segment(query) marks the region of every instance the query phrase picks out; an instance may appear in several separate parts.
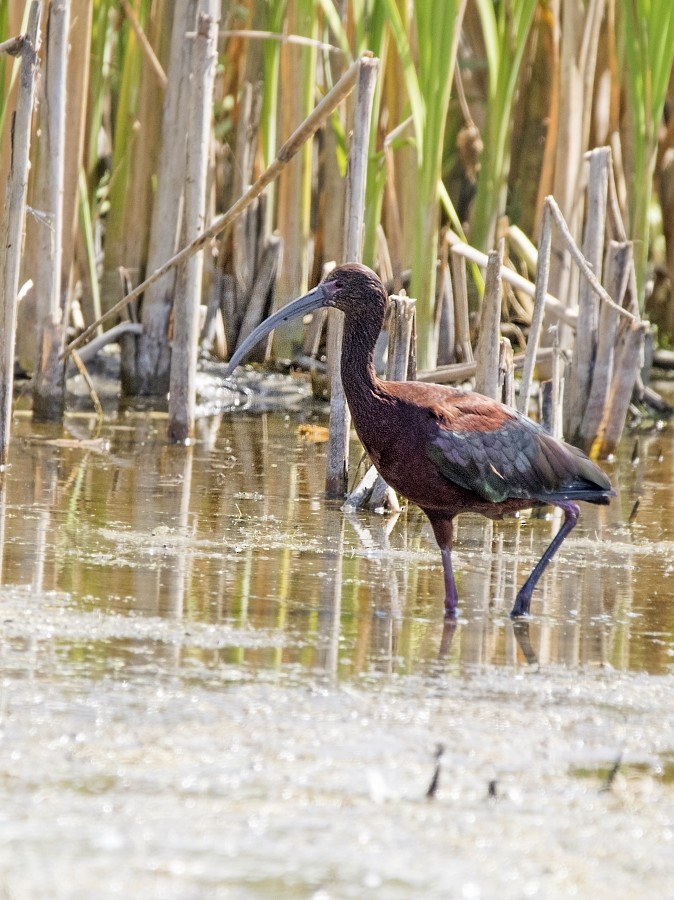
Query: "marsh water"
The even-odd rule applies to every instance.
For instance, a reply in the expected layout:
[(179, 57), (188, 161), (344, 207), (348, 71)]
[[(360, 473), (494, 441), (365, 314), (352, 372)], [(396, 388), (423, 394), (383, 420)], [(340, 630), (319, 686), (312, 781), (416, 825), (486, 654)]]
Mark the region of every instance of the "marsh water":
[[(456, 629), (443, 626), (441, 561), (426, 519), (413, 506), (392, 517), (346, 510), (324, 499), (325, 412), (306, 401), (290, 411), (241, 411), (201, 418), (193, 447), (170, 447), (162, 414), (128, 410), (100, 422), (88, 413), (68, 415), (64, 429), (35, 428), (27, 415), (17, 414), (0, 514), (0, 739), (0, 889), (5, 897), (415, 897), (630, 896), (633, 889), (664, 898), (673, 870), (674, 689), (674, 433), (667, 427), (627, 435), (615, 460), (605, 465), (620, 495), (609, 508), (583, 507), (582, 519), (541, 582), (528, 623), (515, 628), (507, 616), (518, 588), (560, 524), (554, 515), (515, 518), (494, 524), (470, 515), (458, 519), (455, 562), (461, 606)], [(620, 775), (602, 794), (602, 781), (617, 759)], [(441, 762), (437, 792), (425, 799), (438, 756)]]

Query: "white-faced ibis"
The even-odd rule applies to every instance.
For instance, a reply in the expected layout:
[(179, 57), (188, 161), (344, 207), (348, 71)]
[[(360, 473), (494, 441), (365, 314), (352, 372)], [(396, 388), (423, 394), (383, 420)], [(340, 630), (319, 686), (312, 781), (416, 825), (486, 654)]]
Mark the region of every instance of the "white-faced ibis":
[(388, 300), (384, 285), (373, 271), (357, 263), (339, 266), (315, 289), (295, 300), (261, 323), (239, 347), (229, 363), (228, 375), (256, 343), (282, 323), (322, 307), (338, 308), (345, 316), (341, 369), (342, 381), (356, 431), (374, 465), (390, 486), (420, 507), (428, 517), (441, 551), (444, 575), (446, 617), (455, 618), (458, 598), (451, 562), (454, 516), (465, 511), (478, 512), (494, 520), (526, 508), (549, 504), (563, 509), (564, 522), (519, 592), (511, 613), (513, 617), (528, 614), (532, 593), (546, 566), (576, 523), (580, 512), (576, 500), (605, 505), (615, 493), (605, 473), (580, 450), (551, 436), (542, 427), (503, 404), (476, 393), (445, 386), (414, 382), (385, 382), (376, 377), (372, 355), (383, 323)]

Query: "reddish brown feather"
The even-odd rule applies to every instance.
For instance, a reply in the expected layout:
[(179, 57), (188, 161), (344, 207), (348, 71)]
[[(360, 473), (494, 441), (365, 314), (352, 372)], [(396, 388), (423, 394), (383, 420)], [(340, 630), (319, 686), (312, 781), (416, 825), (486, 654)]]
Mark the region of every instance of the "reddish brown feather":
[(406, 382), (399, 383), (387, 382), (386, 389), (393, 396), (412, 404), (423, 406), (424, 410), (435, 418), (441, 426), (457, 431), (468, 431), (487, 432), (496, 430), (513, 417), (505, 406), (484, 396), (441, 385)]

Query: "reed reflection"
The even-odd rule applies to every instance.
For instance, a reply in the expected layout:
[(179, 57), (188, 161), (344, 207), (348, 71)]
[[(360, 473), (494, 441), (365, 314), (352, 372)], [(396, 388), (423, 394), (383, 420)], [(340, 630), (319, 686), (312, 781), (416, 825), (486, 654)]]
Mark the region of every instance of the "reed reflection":
[[(512, 519), (494, 524), (469, 515), (457, 519), (457, 568), (462, 604), (456, 629), (442, 624), (442, 571), (433, 551), (433, 538), (422, 515), (413, 506), (394, 516), (344, 512), (323, 498), (325, 451), (318, 429), (306, 429), (300, 419), (276, 414), (241, 415), (217, 418), (199, 426), (199, 441), (190, 448), (169, 447), (163, 439), (163, 421), (130, 417), (104, 427), (104, 441), (94, 451), (86, 441), (87, 426), (80, 424), (81, 436), (64, 440), (19, 421), (10, 456), (11, 467), (0, 487), (0, 566), (2, 586), (31, 586), (31, 603), (49, 605), (48, 592), (58, 592), (72, 611), (96, 611), (103, 616), (132, 616), (176, 623), (180, 630), (170, 649), (147, 637), (96, 641), (95, 632), (80, 650), (100, 667), (147, 663), (180, 672), (187, 666), (242, 666), (249, 670), (327, 672), (333, 680), (368, 674), (424, 673), (441, 660), (447, 672), (485, 665), (600, 665), (666, 672), (674, 657), (674, 615), (666, 585), (674, 570), (674, 510), (668, 480), (674, 468), (670, 441), (642, 439), (636, 462), (629, 446), (620, 461), (625, 506), (630, 508), (638, 491), (643, 498), (635, 524), (625, 527), (619, 505), (588, 511), (578, 533), (546, 573), (527, 628), (514, 629), (508, 617), (520, 578), (558, 527), (554, 519)], [(204, 625), (230, 629), (221, 649), (206, 650), (190, 644), (190, 628)]]

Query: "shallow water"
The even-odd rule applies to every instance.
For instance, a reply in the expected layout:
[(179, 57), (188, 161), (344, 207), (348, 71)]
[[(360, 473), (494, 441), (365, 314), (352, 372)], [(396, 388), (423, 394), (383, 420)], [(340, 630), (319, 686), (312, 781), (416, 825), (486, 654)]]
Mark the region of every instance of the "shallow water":
[[(1, 577), (0, 712), (0, 892), (9, 897), (359, 897), (630, 896), (629, 890), (666, 897), (663, 879), (674, 876), (672, 771), (674, 767), (674, 607), (669, 594), (674, 564), (674, 443), (671, 431), (627, 437), (616, 461), (606, 467), (620, 495), (608, 509), (584, 506), (581, 521), (552, 564), (533, 601), (531, 622), (514, 628), (507, 615), (520, 585), (559, 525), (555, 517), (514, 519), (495, 524), (468, 515), (458, 520), (455, 560), (461, 607), (457, 629), (443, 628), (441, 560), (425, 518), (413, 507), (395, 517), (343, 512), (323, 499), (325, 418), (305, 404), (303, 413), (235, 413), (201, 421), (193, 448), (169, 447), (162, 415), (127, 413), (97, 429), (94, 418), (71, 415), (63, 431), (33, 427), (24, 415), (15, 421), (9, 478), (0, 506)], [(425, 801), (438, 741), (446, 746), (437, 796)], [(616, 759), (622, 764), (610, 791), (599, 791)], [(627, 523), (637, 497), (641, 498), (635, 521)]]
[[(443, 651), (446, 665), (458, 672), (470, 664), (528, 665), (507, 618), (516, 592), (558, 526), (556, 516), (513, 519), (494, 524), (474, 515), (458, 518), (455, 561), (461, 605), (459, 625), (450, 645), (441, 647), (443, 586), (439, 554), (426, 518), (413, 506), (394, 518), (362, 512), (347, 513), (323, 498), (325, 451), (323, 420), (279, 413), (237, 414), (202, 422), (200, 438), (192, 448), (170, 447), (164, 439), (165, 419), (136, 413), (107, 425), (91, 439), (92, 419), (71, 417), (65, 433), (34, 429), (24, 417), (16, 427), (3, 515), (2, 585), (28, 586), (36, 595), (51, 596), (42, 613), (73, 632), (62, 635), (82, 666), (101, 673), (126, 665), (164, 664), (167, 642), (160, 635), (192, 627), (189, 655), (202, 662), (241, 664), (254, 669), (324, 669), (342, 679), (373, 670), (402, 674), (424, 674)], [(669, 598), (674, 566), (673, 442), (669, 433), (628, 439), (617, 462), (606, 466), (620, 494), (609, 508), (584, 505), (580, 524), (563, 546), (535, 596), (529, 638), (540, 663), (598, 664), (658, 674), (674, 671), (674, 607)], [(99, 646), (86, 635), (88, 619), (103, 627), (109, 630)], [(207, 636), (236, 631), (246, 631), (247, 641), (218, 640)], [(626, 524), (637, 496), (642, 497), (634, 524)], [(145, 628), (140, 647), (128, 635)]]

